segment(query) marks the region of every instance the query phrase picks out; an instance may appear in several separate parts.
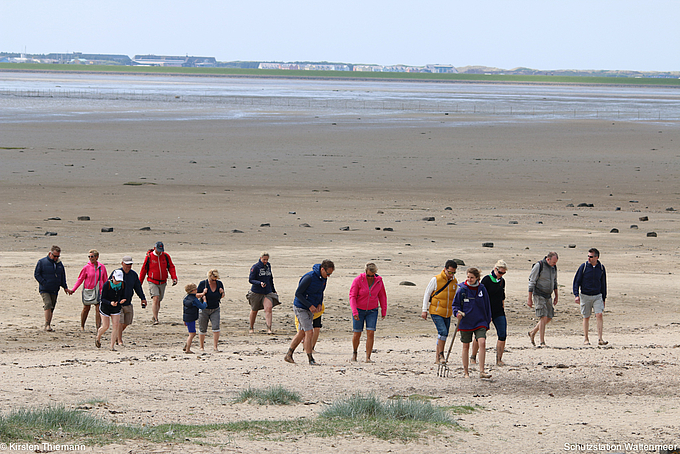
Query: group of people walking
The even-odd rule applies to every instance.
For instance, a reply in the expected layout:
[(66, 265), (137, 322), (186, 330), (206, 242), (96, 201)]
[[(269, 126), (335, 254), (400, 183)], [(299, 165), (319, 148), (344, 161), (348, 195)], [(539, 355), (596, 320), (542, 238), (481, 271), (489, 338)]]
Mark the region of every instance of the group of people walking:
[[(462, 363), (465, 377), (469, 379), (469, 364), (478, 364), (480, 378), (492, 378), (485, 370), (486, 335), (492, 322), (497, 332), (496, 355), (496, 366), (504, 366), (503, 357), (507, 335), (507, 321), (504, 308), (506, 295), (504, 277), (509, 268), (505, 261), (499, 260), (489, 274), (480, 279), (481, 272), (476, 268), (468, 268), (465, 281), (459, 285), (456, 278), (457, 262), (448, 260), (442, 271), (429, 282), (424, 295), (421, 317), (427, 319), (428, 312), (437, 329), (437, 338), (435, 364), (445, 363), (444, 349), (449, 333), (452, 316), (456, 321), (456, 328), (462, 344)], [(603, 346), (609, 343), (603, 339), (603, 315), (607, 293), (606, 271), (599, 259), (600, 252), (592, 247), (588, 252), (587, 261), (580, 265), (574, 277), (572, 290), (583, 317), (584, 344), (589, 346), (589, 319), (594, 311), (597, 321), (598, 345)], [(535, 335), (539, 332), (540, 348), (545, 346), (545, 327), (554, 317), (554, 306), (558, 301), (557, 266), (558, 256), (557, 252), (549, 252), (546, 257), (533, 266), (529, 276), (527, 306), (534, 307), (538, 323), (528, 333), (532, 345), (536, 346)]]
[[(91, 306), (95, 306), (96, 346), (101, 348), (101, 337), (112, 327), (110, 349), (123, 344), (122, 333), (133, 321), (132, 296), (137, 293), (143, 309), (148, 304), (141, 283), (147, 278), (152, 299), (152, 324), (158, 324), (158, 315), (168, 281), (177, 284), (176, 270), (161, 241), (147, 252), (139, 275), (132, 269), (133, 261), (130, 255), (123, 257), (120, 267), (107, 276), (106, 267), (98, 261), (99, 253), (93, 249), (88, 252), (88, 263), (83, 267), (73, 288), (68, 289), (60, 248), (54, 245), (46, 257), (39, 260), (34, 273), (43, 301), (46, 331), (52, 331), (51, 322), (60, 287), (70, 296), (82, 285), (81, 329), (84, 330)], [(456, 323), (454, 330), (461, 333), (463, 374), (468, 379), (470, 364), (478, 364), (480, 378), (492, 378), (485, 370), (486, 356), (486, 335), (492, 322), (497, 332), (496, 365), (502, 367), (507, 334), (505, 278), (509, 265), (500, 259), (488, 274), (482, 277), (479, 269), (471, 267), (466, 270), (466, 279), (460, 285), (455, 276), (459, 264), (449, 259), (440, 273), (431, 279), (424, 293), (421, 317), (426, 320), (429, 313), (437, 332), (435, 364), (445, 363), (444, 350), (453, 318)], [(293, 305), (297, 331), (284, 358), (285, 362), (294, 363), (294, 352), (301, 343), (310, 365), (317, 365), (313, 355), (324, 309), (323, 299), (328, 279), (336, 269), (333, 261), (324, 260), (301, 277), (296, 290)], [(378, 318), (384, 319), (387, 314), (387, 297), (383, 279), (378, 275), (376, 263), (367, 263), (364, 271), (353, 280), (349, 293), (353, 327), (351, 360), (356, 362), (362, 332), (366, 330), (366, 361), (370, 364)], [(220, 301), (226, 295), (217, 269), (211, 269), (203, 282), (186, 284), (183, 305), (183, 320), (189, 333), (183, 351), (190, 353), (198, 322), (199, 348), (203, 350), (209, 321), (213, 332), (213, 349), (218, 352), (220, 332)], [(593, 248), (588, 251), (588, 259), (577, 270), (573, 283), (573, 294), (583, 316), (584, 344), (589, 345), (589, 318), (594, 311), (597, 321), (598, 345), (607, 345), (602, 336), (603, 326), (602, 316), (607, 295), (606, 270), (599, 260), (599, 251)], [(558, 301), (557, 270), (558, 253), (550, 251), (547, 256), (532, 267), (529, 277), (527, 306), (535, 308), (538, 323), (528, 334), (532, 344), (536, 346), (535, 335), (539, 334), (540, 346), (545, 346), (545, 328), (554, 316), (554, 306)], [(280, 304), (267, 252), (262, 252), (257, 263), (251, 267), (248, 279), (251, 287), (246, 297), (250, 305), (249, 332), (253, 333), (258, 312), (264, 310), (267, 333), (272, 334), (272, 308)]]

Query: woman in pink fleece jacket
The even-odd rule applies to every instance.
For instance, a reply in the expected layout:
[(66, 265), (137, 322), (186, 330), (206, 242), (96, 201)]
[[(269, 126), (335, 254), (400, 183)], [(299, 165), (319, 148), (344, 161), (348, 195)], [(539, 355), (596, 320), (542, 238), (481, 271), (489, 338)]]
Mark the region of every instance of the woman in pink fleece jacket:
[[(81, 330), (85, 332), (85, 324), (88, 317), (91, 305), (95, 305), (96, 326), (98, 330), (101, 325), (101, 316), (99, 312), (99, 304), (104, 283), (108, 280), (108, 276), (107, 271), (104, 265), (98, 262), (99, 254), (97, 250), (93, 249), (88, 252), (88, 262), (81, 271), (74, 286), (71, 290), (72, 294), (83, 283), (83, 308), (81, 314)], [(85, 295), (85, 289), (96, 289), (97, 291), (95, 300), (86, 300)]]
[(387, 311), (387, 298), (382, 278), (376, 274), (377, 270), (377, 266), (373, 263), (366, 263), (366, 271), (355, 278), (350, 289), (349, 296), (350, 304), (353, 316), (353, 336), (352, 340), (353, 348), (353, 352), (352, 361), (357, 361), (357, 352), (361, 336), (365, 323), (367, 333), (366, 346), (366, 363), (372, 363), (371, 357), (374, 341), (374, 336), (376, 328), (378, 315), (378, 306), (380, 306), (382, 319), (385, 318)]

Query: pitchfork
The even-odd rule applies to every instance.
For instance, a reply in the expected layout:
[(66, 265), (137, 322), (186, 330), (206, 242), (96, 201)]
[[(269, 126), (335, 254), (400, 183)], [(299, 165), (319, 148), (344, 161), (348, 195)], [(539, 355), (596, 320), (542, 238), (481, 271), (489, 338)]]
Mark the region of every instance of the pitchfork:
[(458, 329), (459, 321), (457, 317), (455, 325), (454, 331), (449, 347), (445, 360), (442, 364), (441, 361), (438, 366), (437, 375), (439, 377), (448, 377), (450, 370), (448, 366), (448, 361), (457, 332), (457, 327)]

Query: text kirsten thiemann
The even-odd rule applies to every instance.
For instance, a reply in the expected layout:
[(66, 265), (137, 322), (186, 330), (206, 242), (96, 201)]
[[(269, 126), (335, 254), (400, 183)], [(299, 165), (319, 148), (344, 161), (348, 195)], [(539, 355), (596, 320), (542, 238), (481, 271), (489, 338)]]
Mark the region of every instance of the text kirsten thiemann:
[(47, 442), (42, 442), (40, 443), (0, 443), (0, 451), (24, 451), (41, 452), (64, 451), (86, 451), (86, 445), (70, 444), (54, 444)]

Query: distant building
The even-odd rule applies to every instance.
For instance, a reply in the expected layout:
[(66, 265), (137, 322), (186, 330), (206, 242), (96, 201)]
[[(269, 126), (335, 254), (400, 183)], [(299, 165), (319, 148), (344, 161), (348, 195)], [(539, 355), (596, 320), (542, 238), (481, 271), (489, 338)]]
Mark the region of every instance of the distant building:
[(182, 67), (215, 67), (217, 63), (215, 57), (164, 56), (152, 55), (135, 55), (132, 60), (132, 64), (140, 66)]
[(428, 72), (433, 73), (458, 73), (457, 69), (454, 66), (450, 65), (433, 64), (429, 64), (425, 66), (425, 70)]
[(47, 63), (70, 64), (68, 63), (85, 64), (97, 64), (120, 65), (131, 65), (132, 62), (129, 56), (125, 55), (107, 54), (85, 54), (78, 52), (72, 53), (51, 53), (44, 56), (43, 61)]

